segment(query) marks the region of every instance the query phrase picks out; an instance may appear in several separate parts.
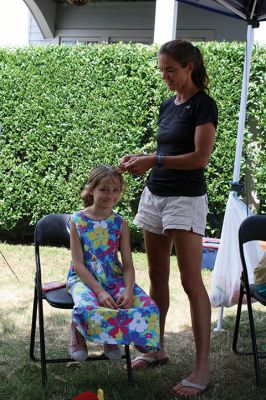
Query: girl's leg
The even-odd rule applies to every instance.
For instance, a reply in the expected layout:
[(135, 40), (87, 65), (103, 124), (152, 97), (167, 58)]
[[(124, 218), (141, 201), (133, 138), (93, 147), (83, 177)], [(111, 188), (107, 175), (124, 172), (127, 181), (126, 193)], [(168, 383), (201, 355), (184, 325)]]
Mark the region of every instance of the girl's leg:
[(86, 287), (82, 282), (78, 282), (72, 286), (70, 290), (70, 293), (73, 299), (75, 305), (72, 311), (72, 320), (70, 329), (69, 346), (69, 353), (72, 358), (77, 361), (84, 361), (87, 359), (88, 353), (87, 345), (85, 339), (80, 330), (80, 323), (75, 317), (76, 307), (80, 307), (82, 305), (82, 301), (83, 297), (86, 292)]
[[(69, 352), (72, 358), (77, 361), (85, 361), (88, 355), (88, 351), (85, 339), (90, 317), (93, 315), (93, 311), (100, 308), (97, 298), (94, 292), (86, 286), (83, 282), (79, 281), (71, 287), (70, 291), (75, 305), (72, 314), (72, 320), (69, 347)], [(120, 349), (116, 344), (104, 344), (104, 354), (110, 359), (120, 359), (122, 356)], [(92, 310), (92, 313), (88, 310)]]
[[(184, 289), (188, 296), (190, 304), (192, 327), (195, 343), (196, 354), (194, 367), (192, 373), (187, 379), (192, 382), (197, 384), (208, 385), (210, 381), (209, 367), (208, 360), (210, 341), (211, 319), (211, 309), (208, 295), (202, 280), (201, 271), (202, 245), (202, 237), (192, 232), (181, 230), (172, 230), (171, 235), (176, 251), (181, 280)], [(183, 384), (178, 384), (173, 388), (174, 392), (182, 396), (194, 396), (198, 394), (199, 390), (181, 386)]]
[(160, 350), (154, 354), (150, 352), (142, 356), (142, 359), (133, 363), (133, 369), (139, 369), (147, 367), (147, 364), (144, 360), (146, 355), (148, 360), (152, 355), (159, 359), (166, 359), (166, 354), (164, 346), (164, 336), (166, 315), (169, 307), (169, 285), (168, 285), (170, 265), (170, 257), (172, 246), (172, 241), (169, 237), (152, 233), (148, 231), (144, 231), (145, 248), (146, 248), (148, 262), (150, 282), (150, 295), (157, 305), (160, 312)]
[(72, 321), (70, 329), (69, 346), (69, 353), (70, 357), (76, 361), (84, 361), (87, 359), (88, 355), (88, 350), (85, 339), (77, 329), (77, 328), (74, 322)]

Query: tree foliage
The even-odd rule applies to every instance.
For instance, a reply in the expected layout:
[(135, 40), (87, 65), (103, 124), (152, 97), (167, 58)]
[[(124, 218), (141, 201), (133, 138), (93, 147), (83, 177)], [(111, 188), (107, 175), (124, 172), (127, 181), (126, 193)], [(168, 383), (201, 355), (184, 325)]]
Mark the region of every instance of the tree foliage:
[[(65, 46), (30, 47), (13, 50), (0, 48), (0, 118), (3, 128), (0, 144), (0, 229), (3, 236), (21, 238), (32, 231), (37, 220), (45, 214), (73, 212), (81, 207), (80, 191), (91, 168), (101, 163), (117, 165), (123, 154), (154, 150), (156, 127), (160, 102), (170, 95), (161, 79), (157, 67), (157, 47), (122, 43), (113, 45)], [(229, 190), (228, 182), (232, 179), (244, 57), (244, 44), (222, 43), (198, 43), (204, 55), (210, 80), (211, 94), (217, 102), (219, 110), (219, 123), (214, 152), (206, 172), (210, 206), (210, 218), (209, 233), (219, 233)], [(245, 147), (249, 153), (259, 197), (264, 208), (266, 196), (265, 105), (265, 48), (255, 47), (253, 55), (248, 111), (249, 124), (256, 132), (246, 136)], [(134, 241), (138, 242), (140, 234), (132, 223), (145, 178), (126, 175), (127, 189), (117, 210), (129, 220), (133, 231)]]

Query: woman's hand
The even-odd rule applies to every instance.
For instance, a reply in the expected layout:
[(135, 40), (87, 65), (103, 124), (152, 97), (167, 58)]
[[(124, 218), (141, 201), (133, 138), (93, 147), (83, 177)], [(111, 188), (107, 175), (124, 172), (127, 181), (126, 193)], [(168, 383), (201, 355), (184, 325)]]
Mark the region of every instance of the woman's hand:
[(120, 296), (119, 296), (117, 300), (117, 304), (119, 308), (128, 309), (132, 307), (133, 297), (133, 292), (126, 289), (125, 290)]
[(117, 304), (110, 294), (104, 290), (103, 290), (98, 293), (97, 294), (97, 298), (99, 302), (100, 306), (113, 309), (117, 309), (119, 308)]
[(126, 171), (133, 175), (142, 175), (155, 165), (156, 161), (156, 155), (152, 154), (150, 155), (133, 155), (125, 156), (122, 158), (120, 166), (123, 171)]
[(129, 154), (124, 156), (123, 156), (120, 162), (119, 168), (123, 171), (126, 171), (126, 167), (125, 169), (126, 164), (130, 161), (131, 158), (135, 158), (141, 156), (137, 154)]

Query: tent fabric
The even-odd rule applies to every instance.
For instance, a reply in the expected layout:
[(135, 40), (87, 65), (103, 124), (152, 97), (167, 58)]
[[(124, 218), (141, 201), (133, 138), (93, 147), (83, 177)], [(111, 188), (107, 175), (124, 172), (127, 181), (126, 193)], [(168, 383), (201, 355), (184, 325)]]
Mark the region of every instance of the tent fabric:
[(256, 26), (259, 21), (266, 21), (266, 0), (175, 0), (177, 1), (210, 11), (222, 14), (231, 17), (244, 20)]

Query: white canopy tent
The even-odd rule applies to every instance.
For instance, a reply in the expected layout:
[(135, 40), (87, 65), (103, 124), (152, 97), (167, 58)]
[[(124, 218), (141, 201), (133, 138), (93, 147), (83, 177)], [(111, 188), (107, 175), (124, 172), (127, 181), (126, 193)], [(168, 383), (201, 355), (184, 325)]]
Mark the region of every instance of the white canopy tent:
[[(246, 117), (246, 109), (248, 94), (248, 90), (251, 59), (254, 35), (254, 29), (258, 27), (260, 21), (266, 20), (266, 0), (179, 0), (179, 1), (233, 18), (239, 18), (247, 22), (247, 34), (245, 58), (243, 73), (241, 97), (238, 125), (237, 140), (234, 165), (232, 190), (229, 196), (224, 219), (220, 244), (214, 268), (211, 295), (211, 301), (213, 305), (220, 306), (216, 331), (222, 328), (223, 307), (233, 305), (237, 300), (233, 298), (235, 288), (230, 287), (231, 299), (225, 293), (226, 287), (232, 283), (224, 281), (226, 274), (221, 275), (221, 270), (226, 269), (230, 272), (233, 268), (240, 277), (241, 266), (237, 243), (237, 235), (238, 229), (242, 221), (249, 213), (237, 196), (237, 187), (239, 183), (241, 158)], [(250, 267), (254, 266), (261, 256), (261, 251), (256, 243), (249, 250)]]

